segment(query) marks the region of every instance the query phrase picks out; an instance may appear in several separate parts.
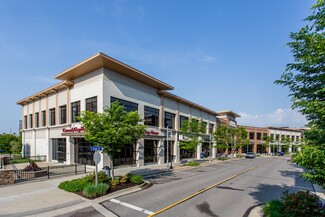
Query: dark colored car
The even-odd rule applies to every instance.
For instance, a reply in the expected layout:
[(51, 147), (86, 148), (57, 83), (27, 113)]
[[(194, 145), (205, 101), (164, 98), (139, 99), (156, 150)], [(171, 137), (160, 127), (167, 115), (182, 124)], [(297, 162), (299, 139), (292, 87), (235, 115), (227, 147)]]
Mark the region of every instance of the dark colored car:
[(6, 151), (4, 150), (0, 150), (0, 153), (4, 153)]
[(255, 154), (252, 152), (248, 152), (246, 156), (246, 158), (255, 158)]
[(278, 152), (277, 155), (280, 156), (284, 156), (284, 152)]

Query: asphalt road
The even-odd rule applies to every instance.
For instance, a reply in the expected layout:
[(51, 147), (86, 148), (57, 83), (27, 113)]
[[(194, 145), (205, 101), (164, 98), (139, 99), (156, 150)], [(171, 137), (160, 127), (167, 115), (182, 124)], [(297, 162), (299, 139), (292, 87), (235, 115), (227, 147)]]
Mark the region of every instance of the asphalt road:
[[(155, 216), (182, 216), (195, 217), (199, 216), (226, 217), (242, 217), (248, 209), (254, 205), (262, 203), (280, 197), (283, 191), (287, 190), (291, 192), (302, 190), (313, 190), (311, 184), (302, 180), (299, 176), (302, 170), (289, 162), (288, 158), (266, 158), (246, 159), (228, 161), (203, 167), (160, 175), (148, 179), (155, 184), (150, 188), (137, 193), (124, 196), (111, 201), (106, 201), (101, 204), (117, 215), (123, 217), (146, 216), (162, 211)], [(207, 191), (206, 187), (210, 187)]]

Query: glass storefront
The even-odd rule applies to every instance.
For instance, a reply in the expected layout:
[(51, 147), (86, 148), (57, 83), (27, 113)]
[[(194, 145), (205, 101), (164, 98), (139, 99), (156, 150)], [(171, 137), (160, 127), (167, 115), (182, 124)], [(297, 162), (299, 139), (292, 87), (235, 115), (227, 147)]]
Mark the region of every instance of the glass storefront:
[(77, 163), (89, 165), (95, 166), (95, 162), (93, 160), (93, 156), (94, 152), (92, 151), (90, 151), (90, 146), (92, 146), (92, 144), (84, 139), (85, 138), (74, 138), (73, 141), (74, 141), (75, 153), (75, 163)]
[(52, 149), (52, 160), (57, 160), (58, 162), (62, 162), (66, 161), (66, 139), (64, 138), (53, 138), (55, 139), (51, 139)]
[(157, 147), (158, 141), (154, 140), (144, 140), (144, 161), (145, 163), (150, 162), (156, 162), (158, 161), (157, 154)]
[[(169, 158), (169, 162), (171, 162), (171, 158), (172, 160), (174, 154), (173, 149), (174, 151), (173, 147), (174, 143), (173, 141), (169, 141), (169, 148), (168, 152)], [(167, 163), (167, 142), (165, 139), (164, 144), (164, 163)]]
[(122, 152), (115, 153), (113, 159), (114, 157), (114, 166), (127, 165), (131, 165), (136, 164), (136, 151), (135, 144), (128, 144), (124, 146), (124, 148), (120, 151)]

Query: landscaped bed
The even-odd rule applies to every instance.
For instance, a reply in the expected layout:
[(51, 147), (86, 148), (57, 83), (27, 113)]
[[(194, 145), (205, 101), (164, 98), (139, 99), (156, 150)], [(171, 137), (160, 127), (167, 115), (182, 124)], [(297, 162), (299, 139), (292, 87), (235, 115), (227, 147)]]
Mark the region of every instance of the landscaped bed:
[(136, 175), (128, 174), (124, 176), (120, 176), (114, 177), (114, 181), (103, 172), (98, 172), (98, 186), (95, 185), (95, 175), (96, 174), (92, 173), (84, 177), (60, 183), (59, 188), (66, 191), (75, 193), (89, 199), (94, 199), (101, 196), (120, 190), (138, 185), (143, 183), (143, 179), (141, 175)]

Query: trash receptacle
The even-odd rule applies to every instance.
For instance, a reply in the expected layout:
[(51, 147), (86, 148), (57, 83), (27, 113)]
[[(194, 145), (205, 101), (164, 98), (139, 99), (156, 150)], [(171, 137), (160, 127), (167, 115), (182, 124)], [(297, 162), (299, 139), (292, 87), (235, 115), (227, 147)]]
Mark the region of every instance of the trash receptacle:
[(110, 176), (110, 170), (111, 170), (109, 166), (104, 166), (102, 169), (109, 178)]

